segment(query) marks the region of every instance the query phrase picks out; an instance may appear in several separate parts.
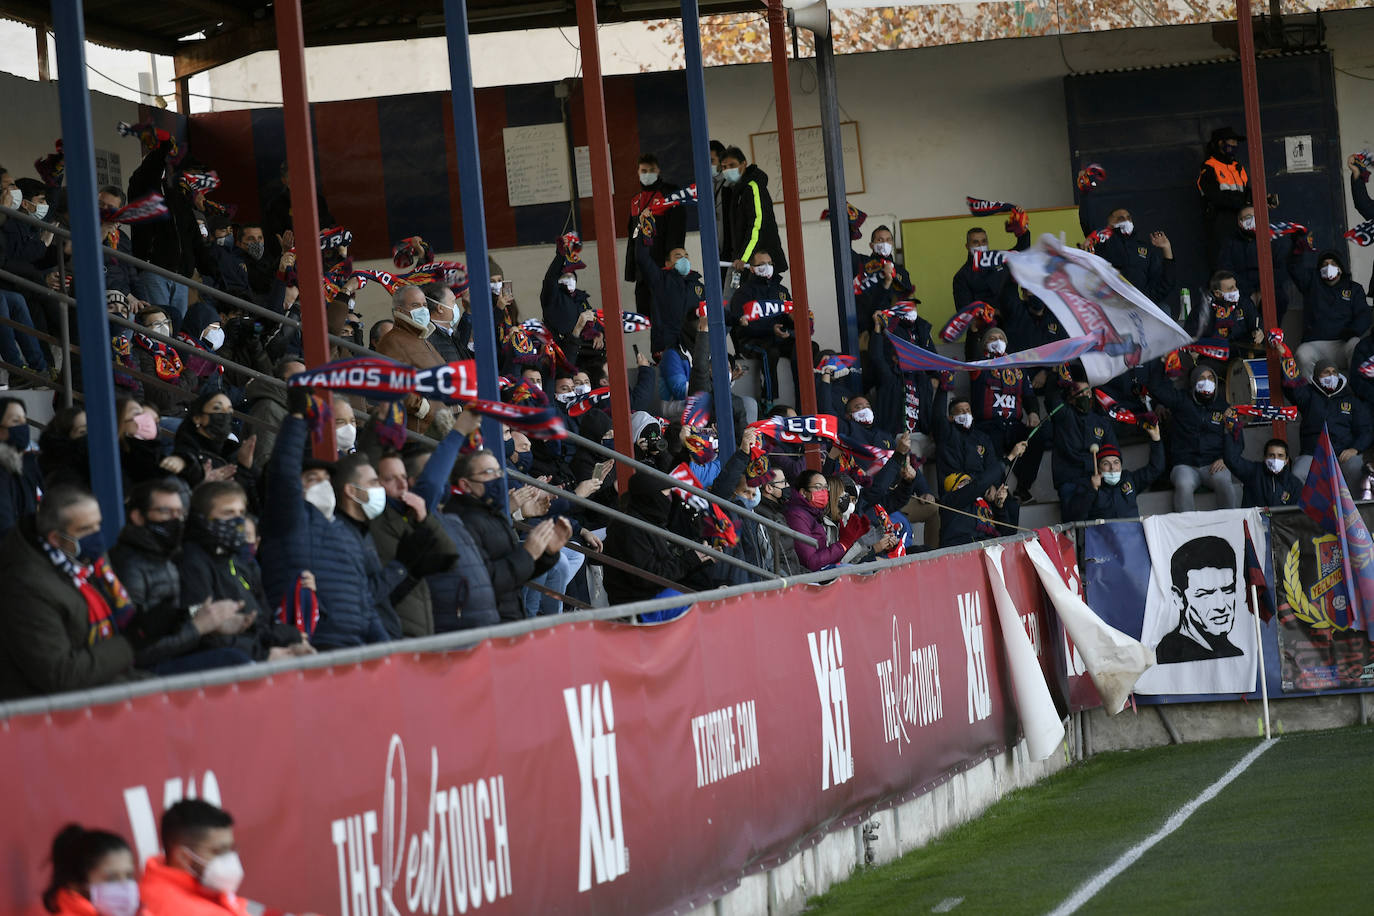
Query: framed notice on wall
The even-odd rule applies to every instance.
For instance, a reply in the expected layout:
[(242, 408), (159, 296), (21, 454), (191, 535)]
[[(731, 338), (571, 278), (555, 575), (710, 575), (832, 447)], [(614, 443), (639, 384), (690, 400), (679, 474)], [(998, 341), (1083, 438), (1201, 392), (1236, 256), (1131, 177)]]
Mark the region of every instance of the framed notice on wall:
[(570, 179), (568, 161), (568, 150), (564, 123), (560, 122), (520, 127), (507, 127), (503, 129), (503, 140), (509, 205), (516, 206), (565, 202), (569, 200)]
[[(800, 196), (803, 200), (827, 197), (824, 150), (821, 126), (795, 128), (796, 156)], [(751, 160), (770, 177), (769, 189), (776, 204), (784, 199), (777, 130), (750, 134)], [(865, 189), (859, 130), (856, 121), (845, 121), (840, 125), (847, 196), (862, 193)]]

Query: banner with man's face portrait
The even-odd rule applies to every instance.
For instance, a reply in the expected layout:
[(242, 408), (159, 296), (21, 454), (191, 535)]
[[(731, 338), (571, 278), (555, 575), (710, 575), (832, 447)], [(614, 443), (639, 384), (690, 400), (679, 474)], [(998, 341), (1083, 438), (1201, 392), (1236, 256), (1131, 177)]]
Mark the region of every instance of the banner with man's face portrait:
[[(1281, 688), (1284, 692), (1357, 688), (1374, 686), (1374, 647), (1364, 631), (1347, 625), (1346, 609), (1338, 605), (1347, 600), (1345, 591), (1338, 587), (1345, 578), (1338, 539), (1301, 512), (1275, 512), (1270, 519), (1274, 574), (1274, 595), (1277, 608), (1279, 657), (1281, 664)], [(1374, 506), (1360, 504), (1359, 511), (1367, 526), (1374, 527)]]
[(1255, 509), (1170, 514), (1146, 518), (1142, 523), (1151, 565), (1141, 640), (1154, 648), (1157, 663), (1135, 684), (1138, 694), (1208, 694), (1247, 693), (1255, 687), (1259, 654), (1253, 620), (1249, 609), (1245, 574), (1246, 522), (1256, 538), (1265, 537), (1259, 510)]

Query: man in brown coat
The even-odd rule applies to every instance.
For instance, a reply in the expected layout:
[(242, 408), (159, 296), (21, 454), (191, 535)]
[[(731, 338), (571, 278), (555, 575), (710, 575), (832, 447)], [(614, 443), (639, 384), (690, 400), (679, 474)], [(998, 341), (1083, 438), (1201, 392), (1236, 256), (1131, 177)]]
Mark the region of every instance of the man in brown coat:
[[(431, 368), (446, 362), (429, 339), (434, 330), (427, 301), (421, 288), (416, 285), (399, 288), (393, 295), (393, 319), (396, 325), (378, 341), (376, 348), (380, 354), (418, 369)], [(422, 433), (427, 431), (433, 423), (442, 404), (413, 394), (406, 398), (409, 428)]]

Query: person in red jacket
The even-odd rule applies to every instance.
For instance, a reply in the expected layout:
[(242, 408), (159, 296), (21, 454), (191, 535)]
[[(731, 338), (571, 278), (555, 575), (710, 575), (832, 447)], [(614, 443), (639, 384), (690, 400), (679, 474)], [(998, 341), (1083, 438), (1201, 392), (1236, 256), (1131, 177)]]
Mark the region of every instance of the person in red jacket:
[(141, 909), (134, 856), (127, 842), (118, 835), (100, 830), (87, 829), (75, 824), (68, 824), (55, 837), (51, 850), (52, 878), (41, 899), (46, 911), (61, 916), (135, 916)]
[(185, 799), (169, 807), (161, 819), (161, 837), (165, 854), (148, 860), (140, 888), (144, 905), (151, 913), (184, 916), (222, 916), (226, 913), (247, 916), (249, 912), (244, 901), (236, 895), (245, 873), (235, 847), (232, 816), (216, 806), (198, 799)]

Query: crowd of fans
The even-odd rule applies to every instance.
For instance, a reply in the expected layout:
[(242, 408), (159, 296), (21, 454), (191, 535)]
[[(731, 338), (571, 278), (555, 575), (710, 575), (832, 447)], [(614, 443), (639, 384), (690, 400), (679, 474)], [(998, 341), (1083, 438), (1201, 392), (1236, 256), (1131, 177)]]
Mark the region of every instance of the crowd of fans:
[[(336, 394), (329, 414), (306, 389), (283, 384), (306, 368), (298, 331), (105, 254), (127, 521), (114, 544), (103, 543), (100, 506), (92, 495), (83, 409), (61, 408), (35, 441), (23, 399), (0, 397), (0, 571), (10, 595), (0, 612), (0, 700), (93, 687), (119, 681), (257, 662), (754, 581), (762, 573), (783, 577), (1015, 532), (1047, 452), (1062, 519), (1135, 517), (1143, 490), (1171, 486), (1176, 510), (1192, 510), (1197, 489), (1212, 490), (1219, 506), (1293, 504), (1324, 426), (1357, 496), (1367, 494), (1374, 394), (1370, 303), (1335, 249), (1317, 252), (1306, 232), (1272, 239), (1277, 289), (1291, 279), (1301, 299), (1303, 332), (1283, 383), (1302, 415), (1297, 449), (1276, 438), (1250, 460), (1226, 388), (1229, 363), (1283, 344), (1262, 323), (1254, 218), (1233, 131), (1216, 132), (1198, 183), (1214, 272), (1179, 308), (1179, 280), (1168, 235), (1136, 226), (1127, 207), (1094, 213), (1100, 168), (1079, 174), (1082, 227), (1097, 253), (1193, 333), (1222, 347), (1136, 367), (1094, 391), (1077, 365), (946, 374), (904, 370), (891, 339), (936, 347), (888, 226), (873, 229), (853, 256), (861, 334), (855, 354), (812, 346), (813, 377), (800, 377), (784, 254), (764, 173), (737, 148), (711, 144), (720, 263), (692, 264), (679, 192), (649, 153), (639, 159), (625, 267), (650, 336), (629, 377), (636, 461), (703, 486), (738, 510), (729, 516), (660, 478), (617, 465), (571, 439), (540, 438), (508, 425), (502, 442), (481, 442), (476, 412), (412, 393), (399, 403)], [(548, 407), (581, 439), (613, 444), (603, 319), (579, 281), (580, 239), (565, 235), (550, 254), (536, 309), (517, 303), (511, 282), (493, 259), (490, 290), (470, 290), (462, 266), (439, 260), (419, 237), (395, 245), (395, 263), (427, 283), (352, 269), (347, 230), (327, 229), (323, 241), (330, 332), (420, 370), (474, 357), (473, 309), (492, 310), (504, 401)], [(104, 244), (283, 316), (299, 314), (288, 174), (259, 223), (232, 221), (232, 208), (214, 202), (215, 174), (164, 133), (142, 126), (146, 155), (127, 187), (100, 191)], [(1018, 286), (981, 227), (965, 235), (966, 262), (951, 280), (956, 308), (973, 311), (965, 357), (995, 357), (1066, 337), (1053, 312)], [(65, 354), (23, 327), (54, 334), (68, 305), (29, 286), (0, 279), (1, 342), (11, 387), (50, 387)], [(0, 268), (62, 293), (71, 244), (0, 210)], [(725, 397), (713, 392), (702, 271), (722, 271), (735, 381), (757, 368), (759, 381)], [(0, 169), (0, 205), (65, 226), (60, 169), (27, 179)], [(836, 425), (822, 440), (781, 394), (778, 364), (787, 359), (794, 395), (814, 384), (818, 413)], [(353, 298), (362, 283), (391, 281), (392, 314), (365, 331)], [(1355, 206), (1372, 218), (1367, 157), (1349, 159)], [(581, 499), (575, 502), (534, 486), (508, 487), (504, 468), (516, 469)], [(1018, 251), (1029, 247), (1029, 220), (1018, 208), (1006, 222)], [(718, 441), (710, 406), (733, 415), (736, 441)], [(311, 432), (334, 436), (335, 460), (311, 457)], [(1145, 467), (1125, 468), (1122, 448), (1148, 448)], [(143, 218), (150, 196), (165, 201), (165, 215)], [(859, 242), (864, 214), (850, 207), (851, 235)]]

